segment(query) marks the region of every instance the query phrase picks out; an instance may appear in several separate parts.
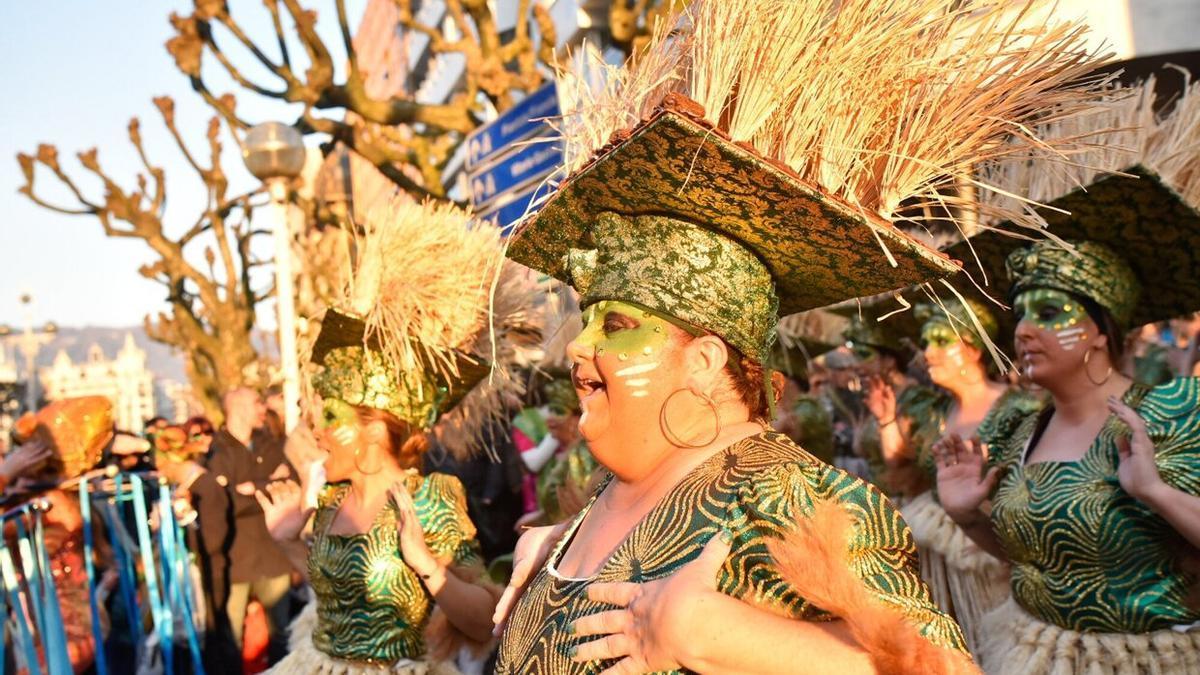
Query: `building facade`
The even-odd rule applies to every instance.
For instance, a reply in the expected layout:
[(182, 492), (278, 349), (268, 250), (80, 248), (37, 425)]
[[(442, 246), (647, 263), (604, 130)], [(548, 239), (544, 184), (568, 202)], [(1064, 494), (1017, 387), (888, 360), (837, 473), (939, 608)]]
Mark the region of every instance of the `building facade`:
[(99, 395), (110, 399), (114, 407), (114, 418), (118, 429), (138, 433), (142, 431), (145, 420), (156, 415), (154, 375), (147, 367), (146, 353), (135, 344), (132, 334), (127, 334), (123, 345), (111, 360), (98, 345), (92, 343), (83, 362), (76, 362), (64, 351), (59, 351), (51, 365), (39, 370), (39, 378), (47, 401), (73, 397)]

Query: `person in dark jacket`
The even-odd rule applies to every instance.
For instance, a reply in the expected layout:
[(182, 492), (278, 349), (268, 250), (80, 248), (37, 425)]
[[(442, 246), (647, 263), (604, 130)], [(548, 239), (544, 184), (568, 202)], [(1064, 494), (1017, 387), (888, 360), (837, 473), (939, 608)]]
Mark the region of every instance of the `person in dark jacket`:
[(236, 644), (241, 645), (247, 605), (252, 598), (261, 602), (268, 618), (271, 640), (271, 662), (276, 661), (286, 653), (286, 629), (291, 566), (285, 554), (268, 534), (260, 505), (254, 497), (255, 491), (276, 480), (299, 480), (278, 443), (253, 443), (255, 431), (264, 425), (266, 407), (254, 390), (239, 388), (229, 392), (223, 399), (225, 424), (214, 436), (206, 462), (208, 471), (225, 491), (228, 498), (229, 518), (232, 528), (226, 539), (228, 562), (229, 589), (225, 607)]

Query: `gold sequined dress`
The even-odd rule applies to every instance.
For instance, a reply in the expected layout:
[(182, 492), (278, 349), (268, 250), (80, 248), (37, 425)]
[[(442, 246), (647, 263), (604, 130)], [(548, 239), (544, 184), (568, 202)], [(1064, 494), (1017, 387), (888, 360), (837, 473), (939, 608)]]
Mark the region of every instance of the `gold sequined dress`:
[[(1129, 434), (1125, 425), (1112, 415), (1083, 456), (1077, 461), (1027, 463), (1028, 452), (1050, 419), (1049, 410), (1027, 419), (992, 458), (1006, 470), (993, 497), (992, 524), (1012, 563), (1012, 600), (984, 618), (988, 642), (980, 659), (988, 673), (1200, 673), (1200, 605), (1197, 601), (1197, 552), (1163, 519), (1123, 490), (1118, 479), (1118, 440)], [(1154, 388), (1135, 384), (1122, 398), (1145, 419), (1162, 479), (1176, 490), (1200, 496), (1200, 380), (1185, 377)]]
[(855, 524), (851, 555), (856, 572), (875, 596), (907, 615), (919, 628), (922, 637), (937, 645), (956, 650), (966, 649), (958, 625), (935, 607), (918, 572), (915, 549), (907, 527), (881, 492), (852, 475), (818, 461), (782, 434), (766, 431), (733, 444), (700, 464), (631, 531), (596, 575), (588, 579), (566, 579), (554, 569), (591, 504), (575, 520), (513, 610), (501, 643), (495, 672), (532, 674), (597, 673), (612, 663), (573, 663), (567, 653), (584, 639), (564, 630), (573, 621), (608, 608), (587, 598), (586, 589), (591, 582), (648, 581), (668, 576), (697, 557), (705, 544), (723, 528), (732, 534), (732, 552), (718, 582), (723, 593), (782, 611), (798, 620), (821, 621), (833, 618), (795, 592), (776, 567), (767, 548), (768, 541), (781, 537), (820, 500), (832, 500), (849, 511)]
[[(308, 559), (309, 578), (315, 598), (292, 626), (291, 653), (271, 671), (280, 675), (345, 675), (390, 672), (410, 675), (457, 673), (451, 665), (425, 661), (426, 647), (423, 633), (435, 605), (417, 575), (404, 562), (399, 549), (395, 506), (389, 502), (378, 514), (369, 533), (339, 536), (328, 531), (349, 488), (347, 483), (329, 484), (321, 492), (313, 526), (315, 536)], [(456, 477), (433, 472), (426, 477), (410, 474), (407, 480), (428, 546), (436, 557), (452, 559), (455, 565), (468, 566), (479, 563), (475, 529), (467, 515), (464, 489)]]

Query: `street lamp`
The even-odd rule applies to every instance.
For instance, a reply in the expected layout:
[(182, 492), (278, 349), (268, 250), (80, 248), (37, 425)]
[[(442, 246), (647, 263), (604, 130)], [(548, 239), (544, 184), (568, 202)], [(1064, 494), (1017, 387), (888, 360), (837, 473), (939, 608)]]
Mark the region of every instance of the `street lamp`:
[(292, 235), (288, 198), (290, 181), (299, 175), (304, 165), (306, 153), (301, 134), (291, 126), (277, 122), (268, 122), (251, 127), (244, 140), (243, 158), (247, 169), (266, 184), (270, 198), (268, 210), (275, 241), (276, 298), (279, 316), (278, 323), (285, 417), (285, 428), (289, 432), (295, 427), (299, 413), (299, 368), (297, 358), (294, 292), (292, 270)]
[(49, 321), (40, 328), (35, 328), (33, 324), (33, 297), (28, 293), (22, 293), (19, 298), (24, 311), (24, 328), (20, 336), (14, 336), (14, 332), (9, 326), (0, 326), (0, 336), (9, 339), (15, 337), (16, 344), (26, 361), (27, 377), (25, 391), (25, 409), (32, 412), (37, 406), (37, 396), (36, 357), (42, 345), (51, 341), (58, 331), (58, 325)]

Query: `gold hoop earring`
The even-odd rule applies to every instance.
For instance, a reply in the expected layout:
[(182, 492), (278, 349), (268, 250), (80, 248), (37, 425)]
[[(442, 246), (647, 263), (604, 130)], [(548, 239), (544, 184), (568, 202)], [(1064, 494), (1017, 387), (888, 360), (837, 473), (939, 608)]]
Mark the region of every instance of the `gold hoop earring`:
[(383, 467), (383, 463), (381, 460), (374, 470), (369, 471), (362, 469), (359, 459), (360, 459), (360, 455), (361, 447), (355, 450), (354, 455), (354, 461), (356, 469), (361, 473), (365, 475), (373, 475), (379, 473)]
[(1091, 383), (1097, 386), (1102, 386), (1107, 383), (1113, 374), (1113, 368), (1110, 362), (1107, 372), (1102, 380), (1098, 382), (1091, 376), (1089, 367), (1090, 357), (1091, 353), (1095, 350), (1090, 349), (1085, 352), (1085, 356), (1083, 362), (1085, 374)]
[[(714, 442), (721, 434), (722, 426), (717, 406), (710, 396), (692, 391), (686, 388), (681, 388), (671, 393), (660, 408), (660, 426), (664, 435), (671, 444), (678, 447), (695, 449), (704, 447)], [(666, 409), (674, 396), (684, 391), (688, 392), (699, 398), (712, 410), (715, 423), (715, 430), (712, 438), (703, 443), (693, 444), (684, 440), (670, 429), (667, 419)]]

